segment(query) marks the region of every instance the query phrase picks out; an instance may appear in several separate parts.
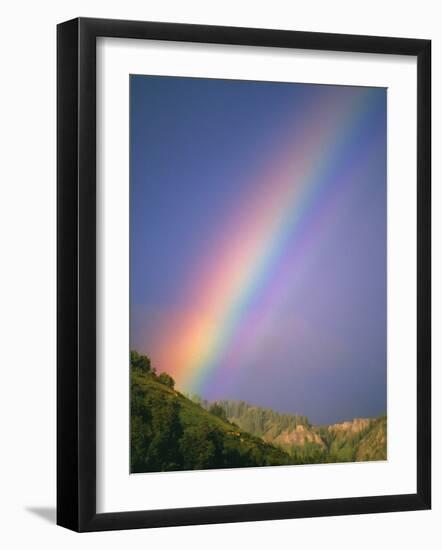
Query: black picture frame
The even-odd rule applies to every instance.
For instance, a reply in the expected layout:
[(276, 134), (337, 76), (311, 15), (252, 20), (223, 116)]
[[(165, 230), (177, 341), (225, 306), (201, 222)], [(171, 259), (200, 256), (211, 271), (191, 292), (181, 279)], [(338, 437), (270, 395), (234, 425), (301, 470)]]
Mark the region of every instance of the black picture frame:
[[(57, 25), (57, 58), (57, 153), (58, 207), (57, 319), (58, 327), (57, 348), (57, 524), (79, 532), (201, 524), (418, 510), (430, 509), (431, 503), (431, 172), (431, 40), (366, 36), (149, 22), (80, 18)], [(234, 505), (108, 513), (96, 513), (96, 233), (96, 37), (107, 37), (291, 48), (415, 56), (417, 60), (417, 408), (417, 493), (366, 497)]]

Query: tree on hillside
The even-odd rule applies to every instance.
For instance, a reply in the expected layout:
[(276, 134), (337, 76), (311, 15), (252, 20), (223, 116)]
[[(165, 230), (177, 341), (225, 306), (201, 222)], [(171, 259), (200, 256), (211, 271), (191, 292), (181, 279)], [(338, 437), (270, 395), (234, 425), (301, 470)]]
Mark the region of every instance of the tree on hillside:
[(163, 384), (171, 388), (174, 388), (175, 382), (173, 378), (168, 374), (166, 372), (162, 372), (158, 377), (158, 381)]
[(136, 351), (130, 351), (130, 362), (132, 367), (140, 370), (144, 372), (155, 372), (155, 369), (152, 369), (150, 360), (146, 355), (141, 355)]

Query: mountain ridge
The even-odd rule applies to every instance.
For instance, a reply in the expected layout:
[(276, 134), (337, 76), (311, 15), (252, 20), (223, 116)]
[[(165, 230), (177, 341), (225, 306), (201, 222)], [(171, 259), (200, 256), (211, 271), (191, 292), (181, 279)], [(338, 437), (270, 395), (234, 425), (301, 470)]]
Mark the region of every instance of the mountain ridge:
[(386, 435), (387, 425), (385, 416), (373, 418), (356, 418), (332, 424), (313, 425), (306, 416), (294, 414), (276, 412), (269, 408), (253, 405), (245, 401), (225, 400), (218, 400), (213, 402), (203, 401), (203, 405), (209, 410), (216, 406), (222, 408), (226, 418), (248, 432), (261, 438), (265, 441), (279, 447), (288, 452), (297, 460), (306, 460), (316, 462), (343, 462), (352, 461), (387, 460)]

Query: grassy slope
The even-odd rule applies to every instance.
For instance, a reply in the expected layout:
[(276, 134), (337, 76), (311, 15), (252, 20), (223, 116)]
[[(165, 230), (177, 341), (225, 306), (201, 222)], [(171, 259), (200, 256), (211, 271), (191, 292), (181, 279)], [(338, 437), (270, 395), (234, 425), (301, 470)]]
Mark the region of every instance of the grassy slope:
[[(146, 405), (146, 409), (154, 410), (156, 405), (173, 403), (177, 406), (180, 426), (183, 431), (190, 430), (197, 433), (211, 433), (216, 432), (219, 444), (225, 453), (235, 457), (237, 464), (232, 464), (226, 459), (226, 463), (221, 462), (216, 464), (200, 465), (198, 469), (203, 468), (245, 466), (280, 465), (289, 463), (290, 458), (283, 450), (265, 442), (259, 438), (242, 431), (239, 427), (212, 414), (177, 391), (159, 382), (155, 375), (146, 374), (134, 369), (132, 373), (132, 384)], [(178, 464), (174, 469), (189, 469), (189, 467), (182, 467)]]
[(149, 392), (152, 396), (156, 396), (157, 399), (162, 399), (173, 400), (177, 402), (180, 408), (180, 417), (184, 425), (190, 424), (211, 423), (224, 430), (231, 429), (231, 424), (226, 422), (210, 413), (185, 397), (179, 392), (174, 389), (162, 384), (153, 376), (143, 374), (135, 371), (132, 378), (141, 389), (145, 392)]

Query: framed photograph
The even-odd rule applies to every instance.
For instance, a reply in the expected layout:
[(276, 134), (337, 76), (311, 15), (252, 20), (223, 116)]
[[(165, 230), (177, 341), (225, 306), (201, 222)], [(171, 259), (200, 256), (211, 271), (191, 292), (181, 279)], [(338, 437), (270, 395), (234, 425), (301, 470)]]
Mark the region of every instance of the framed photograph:
[(57, 523), (76, 532), (429, 509), (431, 505), (430, 234), (431, 44), (429, 40), (81, 18), (58, 25), (58, 486)]

